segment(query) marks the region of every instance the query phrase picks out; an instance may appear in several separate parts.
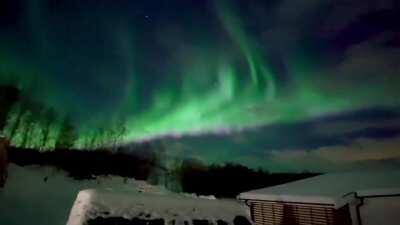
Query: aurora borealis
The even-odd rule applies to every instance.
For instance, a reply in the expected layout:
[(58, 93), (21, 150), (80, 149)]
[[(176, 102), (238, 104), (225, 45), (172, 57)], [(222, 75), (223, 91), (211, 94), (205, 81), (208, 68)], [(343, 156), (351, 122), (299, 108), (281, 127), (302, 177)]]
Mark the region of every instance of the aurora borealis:
[[(282, 154), (303, 154), (307, 159), (301, 169), (319, 167), (319, 155), (306, 156), (310, 151), (348, 146), (349, 150), (344, 157), (351, 155), (354, 143), (370, 143), (388, 146), (380, 140), (396, 141), (397, 135), (400, 75), (399, 8), (395, 1), (318, 1), (284, 0), (262, 1), (251, 0), (231, 1), (161, 1), (103, 1), (8, 0), (0, 2), (0, 82), (13, 84), (21, 88), (22, 92), (59, 114), (69, 116), (78, 133), (77, 148), (82, 147), (87, 137), (101, 129), (113, 129), (116, 125), (126, 128), (121, 144), (164, 138), (167, 146), (183, 148), (184, 153), (215, 162), (233, 161), (261, 167), (264, 161), (270, 163), (266, 168), (279, 170), (296, 169), (281, 163)], [(391, 150), (383, 159), (400, 159), (396, 152)], [(277, 161), (271, 162), (272, 153)], [(387, 130), (395, 132), (385, 136)], [(379, 115), (395, 115), (388, 118)], [(368, 133), (372, 129), (377, 132)]]

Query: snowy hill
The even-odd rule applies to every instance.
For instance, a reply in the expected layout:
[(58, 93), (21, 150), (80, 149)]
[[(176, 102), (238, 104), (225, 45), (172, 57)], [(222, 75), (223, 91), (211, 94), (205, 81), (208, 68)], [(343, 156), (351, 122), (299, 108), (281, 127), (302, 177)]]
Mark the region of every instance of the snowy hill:
[[(24, 224), (43, 225), (65, 225), (68, 220), (68, 216), (78, 194), (81, 190), (92, 189), (96, 189), (98, 191), (82, 191), (81, 195), (89, 194), (96, 202), (95, 206), (107, 207), (118, 205), (119, 212), (129, 212), (133, 216), (135, 212), (147, 210), (147, 211), (162, 212), (161, 208), (171, 208), (161, 216), (169, 216), (168, 212), (179, 211), (190, 216), (189, 210), (196, 208), (196, 215), (212, 213), (206, 216), (216, 216), (221, 217), (219, 208), (225, 208), (225, 218), (232, 221), (232, 218), (227, 218), (231, 214), (233, 215), (244, 214), (237, 202), (228, 200), (211, 200), (190, 195), (174, 194), (162, 187), (150, 185), (143, 181), (138, 181), (114, 176), (100, 177), (95, 180), (78, 181), (68, 177), (66, 173), (51, 167), (39, 167), (35, 166), (21, 167), (11, 164), (9, 168), (9, 178), (4, 189), (0, 189), (0, 224), (9, 225), (20, 225)], [(129, 206), (133, 202), (141, 204), (141, 210), (136, 211), (132, 211)], [(170, 202), (179, 202), (170, 207)], [(95, 192), (99, 198), (93, 198)], [(128, 192), (130, 197), (126, 198)], [(234, 206), (230, 208), (225, 205)], [(111, 213), (113, 209), (108, 209)], [(114, 215), (119, 214), (115, 211)], [(118, 204), (114, 203), (118, 200)]]
[(71, 208), (78, 192), (83, 189), (92, 188), (106, 188), (111, 187), (128, 190), (134, 188), (138, 188), (144, 182), (139, 182), (132, 179), (127, 180), (121, 177), (102, 177), (95, 180), (79, 181), (72, 179), (62, 172), (49, 167), (21, 167), (11, 164), (9, 170), (9, 178), (4, 189), (0, 189), (0, 224), (9, 225), (31, 224), (36, 225), (65, 225)]

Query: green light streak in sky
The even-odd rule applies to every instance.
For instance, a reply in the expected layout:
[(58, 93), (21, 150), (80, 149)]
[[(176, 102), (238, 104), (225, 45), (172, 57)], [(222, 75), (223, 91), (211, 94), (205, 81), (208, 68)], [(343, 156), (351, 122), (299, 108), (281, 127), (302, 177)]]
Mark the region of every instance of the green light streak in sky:
[[(82, 148), (100, 129), (112, 129), (125, 126), (126, 130), (122, 143), (147, 140), (168, 135), (191, 135), (209, 133), (231, 132), (276, 123), (290, 123), (332, 113), (355, 109), (376, 104), (398, 103), (397, 94), (390, 98), (383, 91), (386, 87), (397, 83), (382, 82), (380, 86), (367, 85), (355, 88), (354, 81), (347, 82), (350, 86), (337, 91), (335, 85), (328, 86), (336, 83), (334, 73), (325, 74), (315, 64), (311, 53), (286, 59), (290, 86), (283, 88), (278, 82), (281, 74), (272, 69), (272, 65), (263, 54), (263, 50), (256, 45), (256, 38), (252, 37), (241, 19), (230, 6), (219, 0), (217, 6), (218, 18), (229, 39), (222, 41), (217, 38), (208, 47), (207, 38), (200, 37), (201, 48), (183, 53), (184, 57), (175, 52), (167, 52), (175, 59), (167, 66), (161, 63), (162, 71), (154, 74), (147, 74), (143, 70), (139, 55), (147, 49), (142, 49), (129, 32), (120, 31), (115, 42), (110, 44), (118, 54), (113, 55), (118, 63), (107, 65), (102, 69), (92, 68), (88, 70), (97, 76), (95, 80), (93, 74), (87, 77), (92, 83), (88, 82), (90, 92), (98, 91), (116, 93), (112, 88), (121, 88), (123, 95), (116, 101), (92, 109), (89, 102), (79, 99), (80, 95), (69, 92), (71, 87), (54, 78), (58, 75), (46, 65), (36, 70), (47, 74), (43, 76), (34, 69), (37, 62), (26, 62), (22, 60), (12, 63), (13, 54), (5, 54), (14, 50), (0, 49), (0, 73), (5, 74), (9, 71), (15, 70), (22, 74), (16, 81), (23, 90), (60, 114), (72, 114), (79, 136), (76, 146)], [(40, 35), (34, 37), (39, 48), (44, 48), (42, 55), (51, 54), (41, 61), (58, 68), (55, 60), (50, 50), (55, 48), (50, 41), (42, 41), (44, 33), (39, 28)], [(113, 72), (120, 73), (116, 78), (124, 81), (124, 85), (109, 85)], [(82, 64), (97, 65), (104, 61), (96, 62), (95, 56), (88, 54), (88, 62), (82, 60)], [(51, 132), (53, 137), (58, 135), (60, 121), (57, 122)], [(154, 78), (154, 86), (148, 87), (145, 81), (148, 76)], [(96, 146), (110, 144), (109, 137), (104, 137)], [(89, 114), (90, 118), (80, 119), (78, 113)], [(54, 144), (54, 139), (44, 147), (51, 149)], [(35, 26), (45, 27), (37, 18)], [(70, 54), (78, 57), (81, 53), (77, 50)], [(109, 109), (102, 111), (101, 107), (109, 105)], [(140, 30), (136, 31), (134, 36), (141, 36)], [(178, 41), (172, 45), (180, 45), (181, 41), (178, 36)], [(75, 75), (75, 84), (81, 82)], [(20, 142), (21, 137), (17, 137), (14, 142)], [(0, 77), (0, 82), (5, 82), (4, 77)], [(30, 91), (31, 86), (39, 90)], [(373, 100), (367, 96), (373, 93)], [(118, 33), (113, 30), (106, 34)], [(145, 62), (152, 59), (143, 57)], [(274, 43), (262, 43), (266, 46)], [(65, 73), (74, 73), (72, 69)], [(141, 100), (143, 92), (147, 93)], [(398, 87), (392, 87), (397, 92)], [(126, 67), (120, 70), (115, 68)], [(110, 97), (104, 93), (105, 98)]]
[[(157, 92), (150, 108), (145, 114), (131, 116), (128, 123), (128, 133), (123, 141), (128, 142), (134, 140), (144, 140), (167, 135), (177, 135), (232, 131), (270, 124), (276, 122), (289, 122), (342, 109), (348, 105), (348, 101), (325, 97), (312, 87), (311, 83), (304, 81), (297, 85), (295, 94), (287, 97), (277, 98), (278, 92), (274, 77), (280, 74), (273, 74), (264, 59), (252, 45), (250, 39), (242, 28), (239, 18), (225, 5), (219, 5), (220, 12), (219, 17), (229, 36), (239, 50), (246, 65), (247, 70), (241, 70), (239, 65), (234, 63), (231, 56), (224, 54), (220, 57), (211, 51), (208, 55), (193, 63), (184, 65), (183, 86), (181, 90), (177, 90), (167, 87)], [(199, 92), (199, 82), (201, 87)]]

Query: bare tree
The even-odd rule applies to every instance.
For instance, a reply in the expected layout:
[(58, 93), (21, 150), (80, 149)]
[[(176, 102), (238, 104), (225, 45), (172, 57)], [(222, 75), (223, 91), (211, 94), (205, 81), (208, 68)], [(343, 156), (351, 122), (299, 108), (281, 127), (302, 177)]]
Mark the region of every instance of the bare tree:
[(11, 111), (10, 112), (8, 116), (7, 124), (9, 127), (8, 137), (11, 142), (14, 138), (16, 134), (22, 120), (24, 113), (25, 113), (20, 104), (16, 104), (18, 105), (15, 105), (13, 110)]
[(76, 140), (76, 134), (75, 127), (73, 126), (71, 121), (69, 117), (66, 117), (63, 121), (61, 125), (61, 127), (56, 143), (56, 149), (69, 149), (73, 148)]
[(123, 120), (119, 120), (115, 123), (115, 126), (112, 130), (112, 135), (110, 140), (112, 141), (112, 146), (113, 150), (115, 150), (117, 149), (119, 144), (121, 143), (123, 139), (125, 134), (126, 134), (126, 128)]
[(98, 132), (94, 131), (96, 132), (93, 132), (90, 138), (89, 145), (88, 145), (90, 149), (96, 149), (98, 146), (99, 139), (99, 135)]
[(0, 86), (0, 130), (2, 130), (6, 124), (8, 115), (12, 107), (17, 101), (19, 97), (19, 93), (18, 89), (15, 88), (10, 86)]
[(29, 143), (33, 129), (34, 124), (33, 119), (33, 115), (31, 111), (28, 111), (24, 116), (22, 126), (22, 130), (23, 130), (22, 134), (21, 147), (25, 147), (25, 148), (29, 147)]
[(48, 142), (51, 130), (51, 126), (55, 123), (56, 117), (54, 111), (51, 109), (44, 111), (43, 120), (43, 126), (41, 130), (42, 133), (41, 138), (41, 144), (40, 144), (42, 149), (45, 149)]

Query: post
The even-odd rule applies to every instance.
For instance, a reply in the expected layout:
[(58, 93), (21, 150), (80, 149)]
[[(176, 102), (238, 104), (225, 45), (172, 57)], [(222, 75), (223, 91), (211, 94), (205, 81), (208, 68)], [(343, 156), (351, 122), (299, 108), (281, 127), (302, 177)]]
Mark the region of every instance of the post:
[(9, 142), (6, 138), (2, 137), (0, 137), (0, 188), (3, 188), (5, 185), (8, 175), (8, 154), (7, 150), (9, 143)]

